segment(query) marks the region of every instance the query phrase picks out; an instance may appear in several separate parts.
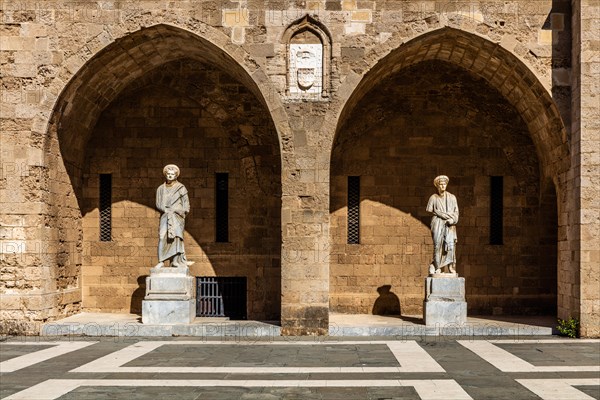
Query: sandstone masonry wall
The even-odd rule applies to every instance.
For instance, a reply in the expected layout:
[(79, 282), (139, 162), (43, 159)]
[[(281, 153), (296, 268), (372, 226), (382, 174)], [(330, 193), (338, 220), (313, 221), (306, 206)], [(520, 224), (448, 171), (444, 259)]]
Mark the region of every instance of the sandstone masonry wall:
[[(260, 114), (271, 120), (279, 142), (281, 193), (281, 316), (283, 334), (323, 334), (327, 332), (330, 290), (329, 258), (322, 255), (330, 246), (330, 168), (335, 139), (361, 99), (387, 76), (425, 60), (441, 60), (459, 67), (493, 86), (520, 115), (533, 142), (539, 160), (541, 204), (553, 196), (547, 182), (554, 184), (558, 206), (558, 315), (581, 315), (583, 331), (591, 335), (599, 314), (592, 272), (599, 261), (594, 255), (596, 226), (593, 177), (598, 175), (595, 116), (597, 31), (597, 1), (573, 2), (573, 44), (574, 75), (565, 59), (570, 36), (569, 1), (470, 2), (371, 0), (253, 0), (84, 2), (20, 1), (7, 0), (0, 7), (0, 71), (2, 76), (0, 106), (0, 247), (0, 313), (3, 331), (33, 332), (37, 323), (70, 315), (81, 310), (85, 239), (82, 221), (82, 188), (94, 184), (85, 163), (87, 141), (94, 133), (101, 114), (134, 82), (170, 62), (187, 58), (224, 71), (249, 92), (262, 107)], [(319, 22), (331, 38), (330, 91), (318, 101), (297, 101), (287, 97), (287, 44), (282, 36), (288, 27), (308, 15)], [(244, 122), (240, 113), (208, 111), (231, 137)]]

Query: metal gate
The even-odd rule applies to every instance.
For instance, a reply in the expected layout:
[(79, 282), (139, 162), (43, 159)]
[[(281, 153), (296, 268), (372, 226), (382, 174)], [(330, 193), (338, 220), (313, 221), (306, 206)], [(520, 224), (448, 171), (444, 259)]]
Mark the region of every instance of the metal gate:
[(241, 320), (247, 319), (246, 307), (247, 277), (197, 277), (197, 299), (196, 316), (201, 317), (229, 317), (230, 319)]

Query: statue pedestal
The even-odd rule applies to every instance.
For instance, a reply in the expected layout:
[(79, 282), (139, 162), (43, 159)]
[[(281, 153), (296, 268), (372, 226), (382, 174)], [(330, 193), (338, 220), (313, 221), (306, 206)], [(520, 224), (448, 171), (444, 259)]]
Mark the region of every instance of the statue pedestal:
[(467, 304), (465, 300), (465, 278), (458, 278), (456, 274), (435, 274), (426, 278), (425, 282), (424, 321), (427, 326), (433, 326), (437, 325), (444, 326), (450, 324), (457, 324), (462, 325), (466, 323), (467, 311)]
[(145, 324), (188, 324), (193, 322), (196, 313), (195, 286), (195, 278), (189, 274), (189, 270), (187, 267), (181, 268), (164, 268), (152, 268), (150, 271), (150, 276), (146, 278), (146, 295), (142, 303), (142, 322)]

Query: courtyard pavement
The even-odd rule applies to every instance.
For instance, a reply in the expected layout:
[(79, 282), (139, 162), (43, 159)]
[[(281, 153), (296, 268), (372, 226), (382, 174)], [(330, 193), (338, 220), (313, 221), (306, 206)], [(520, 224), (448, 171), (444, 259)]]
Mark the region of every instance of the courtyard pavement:
[(88, 400), (111, 399), (234, 399), (238, 400), (263, 399), (440, 399), (448, 400), (471, 399), (593, 399), (600, 400), (600, 340), (577, 340), (558, 338), (554, 336), (492, 337), (479, 336), (457, 337), (424, 335), (411, 337), (320, 337), (316, 338), (254, 337), (191, 338), (187, 337), (10, 337), (0, 339), (0, 399), (77, 399)]

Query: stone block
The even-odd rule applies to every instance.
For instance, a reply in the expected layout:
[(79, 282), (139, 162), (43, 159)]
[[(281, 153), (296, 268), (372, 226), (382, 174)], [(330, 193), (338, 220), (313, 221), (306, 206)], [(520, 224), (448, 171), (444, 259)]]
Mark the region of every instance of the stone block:
[(321, 10), (322, 6), (321, 1), (309, 1), (307, 4), (307, 9), (314, 12), (317, 11), (317, 12)]
[(146, 296), (142, 302), (142, 322), (146, 324), (166, 324), (191, 323), (195, 317), (196, 304), (195, 301), (195, 278), (189, 275), (189, 270), (186, 266), (185, 268), (152, 268), (150, 272), (150, 276), (146, 278)]
[(344, 25), (344, 33), (349, 36), (358, 35), (363, 35), (365, 34), (366, 26), (364, 23), (360, 22), (352, 22)]
[(261, 43), (259, 44), (252, 44), (248, 45), (249, 52), (254, 56), (259, 57), (265, 57), (269, 58), (275, 56), (274, 43)]
[(142, 324), (149, 324), (164, 325), (167, 324), (188, 324), (194, 321), (196, 310), (195, 298), (188, 300), (142, 300)]
[(187, 268), (159, 268), (161, 269), (152, 268), (150, 276), (146, 278), (146, 300), (187, 300), (195, 298), (195, 278), (190, 276)]
[(249, 14), (247, 9), (238, 9), (236, 10), (223, 10), (222, 19), (223, 26), (231, 27), (240, 26), (249, 26)]
[(436, 326), (434, 325), (444, 326), (452, 324), (462, 325), (466, 323), (467, 307), (467, 302), (451, 302), (433, 301), (431, 302), (424, 302), (424, 321), (426, 326)]
[(450, 324), (465, 324), (467, 315), (467, 304), (465, 300), (465, 279), (453, 277), (427, 277), (425, 280), (425, 299), (423, 303), (423, 309), (424, 321), (427, 326), (439, 325), (444, 326)]
[(342, 0), (342, 10), (347, 11), (356, 10), (357, 8), (357, 0)]
[(351, 20), (354, 22), (365, 22), (369, 23), (372, 22), (372, 12), (369, 10), (356, 10), (358, 11), (353, 11), (352, 14)]

